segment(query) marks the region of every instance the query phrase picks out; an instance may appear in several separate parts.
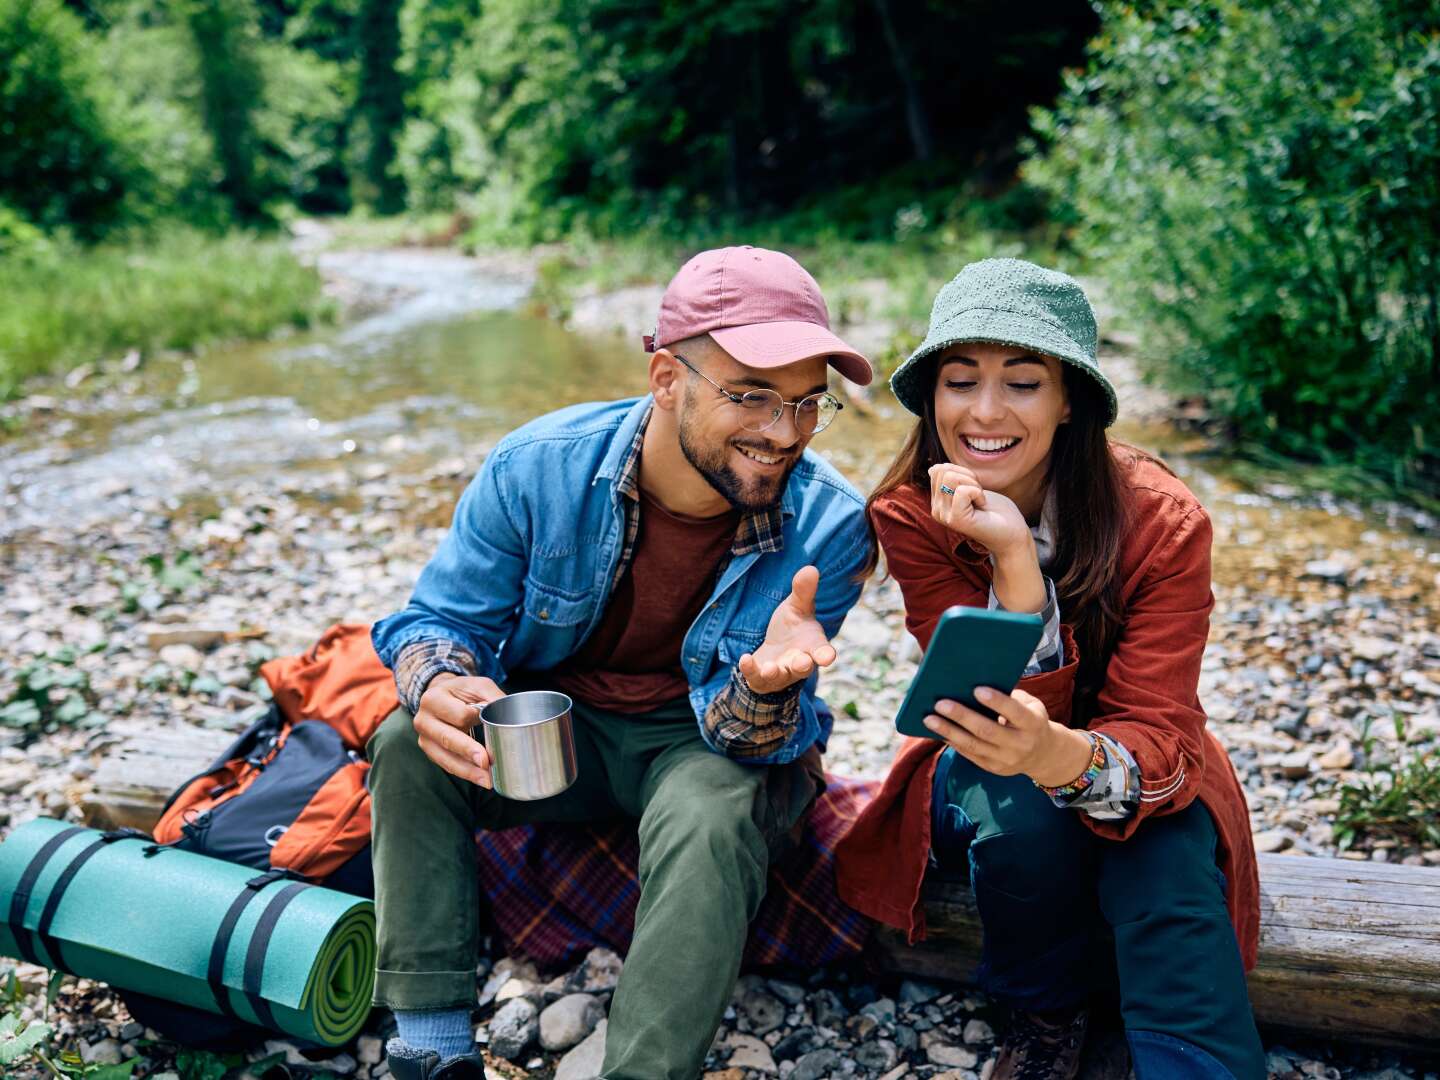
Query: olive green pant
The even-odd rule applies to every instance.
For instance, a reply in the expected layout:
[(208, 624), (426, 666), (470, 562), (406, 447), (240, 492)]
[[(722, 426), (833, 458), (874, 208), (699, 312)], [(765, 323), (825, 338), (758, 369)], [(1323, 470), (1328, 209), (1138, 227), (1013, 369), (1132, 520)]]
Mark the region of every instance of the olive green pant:
[(640, 896), (633, 939), (610, 1011), (603, 1076), (612, 1080), (697, 1077), (733, 989), (748, 929), (764, 893), (771, 848), (807, 810), (813, 788), (791, 783), (783, 800), (769, 796), (766, 767), (742, 765), (707, 748), (688, 703), (679, 702), (643, 716), (626, 716), (574, 703), (578, 779), (561, 795), (531, 802), (514, 802), (445, 772), (420, 750), (409, 712), (396, 710), (368, 743), (378, 934), (375, 1004), (406, 1011), (474, 1004), (481, 898), (475, 867), (474, 832), (534, 823), (638, 819)]

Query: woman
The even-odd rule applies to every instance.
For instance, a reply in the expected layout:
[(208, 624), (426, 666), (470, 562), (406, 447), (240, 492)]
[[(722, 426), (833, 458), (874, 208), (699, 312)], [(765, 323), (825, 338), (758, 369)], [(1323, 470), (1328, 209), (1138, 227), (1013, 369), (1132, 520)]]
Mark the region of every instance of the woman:
[(1209, 733), (1196, 690), (1210, 611), (1210, 523), (1192, 493), (1156, 459), (1105, 438), (1116, 413), (1115, 390), (1096, 365), (1096, 318), (1073, 279), (1015, 259), (971, 263), (937, 295), (926, 340), (891, 378), (896, 397), (920, 420), (868, 505), (872, 524), (905, 600), (908, 628), (924, 648), (943, 610), (956, 604), (1042, 613), (1046, 632), (1015, 692), (977, 694), (999, 722), (947, 700), (926, 720), (936, 739), (907, 739), (879, 795), (841, 843), (838, 874), (842, 897), (861, 911), (920, 937), (925, 932), (919, 891), (929, 856), (968, 868), (984, 930), (981, 984), (1015, 1011), (993, 1078), (1072, 1078), (1078, 1069), (1089, 993), (1117, 976), (1121, 1011), (1139, 1078), (1264, 1078), (1264, 1058), (1249, 1005), (1243, 972), (1254, 964), (1258, 938), (1258, 882), (1245, 798), (1221, 744)]

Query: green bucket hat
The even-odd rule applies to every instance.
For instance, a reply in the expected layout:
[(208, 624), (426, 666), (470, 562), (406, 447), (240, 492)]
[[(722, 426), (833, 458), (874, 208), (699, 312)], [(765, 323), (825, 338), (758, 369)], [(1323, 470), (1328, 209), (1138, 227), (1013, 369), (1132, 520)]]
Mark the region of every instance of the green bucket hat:
[(1069, 276), (1022, 260), (996, 258), (970, 263), (939, 291), (934, 301), (926, 339), (892, 375), (889, 383), (897, 399), (911, 412), (922, 416), (924, 401), (934, 390), (927, 359), (952, 345), (963, 342), (985, 342), (1015, 346), (1057, 358), (1085, 372), (1103, 388), (1109, 406), (1105, 427), (1115, 422), (1119, 406), (1114, 387), (1101, 372), (1096, 359), (1097, 327), (1094, 311), (1079, 284)]

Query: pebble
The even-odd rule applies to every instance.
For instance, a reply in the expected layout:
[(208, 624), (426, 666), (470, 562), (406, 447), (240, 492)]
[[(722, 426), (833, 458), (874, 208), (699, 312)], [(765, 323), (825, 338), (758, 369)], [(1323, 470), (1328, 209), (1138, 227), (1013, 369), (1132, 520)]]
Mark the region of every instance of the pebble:
[(989, 1024), (979, 1019), (973, 1019), (966, 1022), (963, 1031), (963, 1039), (966, 1044), (986, 1043), (995, 1040), (995, 1033)]
[(1355, 755), (1348, 741), (1341, 741), (1318, 757), (1315, 762), (1321, 769), (1332, 770), (1341, 770), (1350, 768), (1354, 762)]
[(1311, 770), (1311, 753), (1306, 750), (1300, 750), (1282, 756), (1279, 762), (1279, 768), (1282, 776), (1288, 779), (1299, 779), (1308, 776)]
[(771, 1049), (775, 1060), (780, 1061), (792, 1060), (820, 1047), (821, 1041), (815, 1029), (807, 1026), (799, 1028), (777, 1040)]
[(521, 1056), (540, 1034), (540, 1028), (537, 1007), (525, 997), (514, 997), (504, 1003), (489, 1024), (489, 1050), (501, 1057), (513, 1061)]
[(539, 1017), (539, 1036), (541, 1046), (548, 1051), (566, 1050), (576, 1045), (589, 1035), (605, 1014), (604, 1007), (597, 998), (590, 994), (574, 993), (563, 997), (546, 1007)]
[(941, 996), (942, 992), (940, 988), (928, 983), (907, 979), (901, 982), (897, 996), (899, 1003), (903, 1005), (923, 1004), (933, 1001)]
[(976, 1052), (963, 1046), (959, 1046), (937, 1039), (926, 1045), (922, 1036), (922, 1042), (927, 1058), (933, 1064), (966, 1069), (973, 1068), (979, 1060)]
[(594, 1080), (599, 1077), (604, 1057), (607, 1020), (601, 1020), (589, 1036), (560, 1059), (555, 1071), (553, 1080)]
[(731, 1067), (741, 1068), (768, 1074), (778, 1074), (778, 1068), (769, 1046), (758, 1037), (735, 1032), (722, 1041), (721, 1045), (729, 1047), (731, 1051), (728, 1062)]
[(781, 1001), (769, 993), (761, 990), (750, 990), (743, 995), (739, 1003), (740, 1014), (748, 1021), (752, 1033), (762, 1036), (779, 1028), (785, 1020), (786, 1011)]
[(82, 1043), (80, 1049), (81, 1056), (85, 1063), (91, 1065), (111, 1065), (120, 1064), (123, 1059), (120, 1043), (116, 1040), (111, 1038), (106, 1038), (92, 1044)]
[(894, 1067), (898, 1059), (899, 1052), (895, 1043), (889, 1039), (880, 1038), (864, 1043), (854, 1051), (854, 1060), (863, 1067), (874, 1072), (884, 1072)]
[(199, 671), (204, 663), (204, 654), (192, 645), (184, 644), (174, 644), (164, 646), (157, 651), (161, 661), (178, 670), (193, 672)]
[(873, 1018), (877, 1024), (883, 1025), (893, 1023), (896, 1017), (896, 1002), (886, 997), (861, 1007), (861, 1015)]
[(1283, 851), (1291, 847), (1294, 841), (1292, 836), (1284, 830), (1276, 829), (1253, 834), (1252, 840), (1257, 853), (1273, 853)]
[(789, 1080), (819, 1080), (841, 1064), (840, 1055), (833, 1049), (819, 1049), (803, 1055), (796, 1061), (794, 1070), (789, 1074)]

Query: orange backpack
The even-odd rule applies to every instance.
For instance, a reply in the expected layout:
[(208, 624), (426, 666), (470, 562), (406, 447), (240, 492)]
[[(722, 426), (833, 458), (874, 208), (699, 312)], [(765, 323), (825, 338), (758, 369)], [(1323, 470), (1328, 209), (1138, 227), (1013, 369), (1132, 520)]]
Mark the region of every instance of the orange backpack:
[(272, 709), (243, 732), (210, 767), (185, 782), (169, 799), (153, 832), (156, 841), (261, 868), (281, 869), (352, 892), (369, 893), (370, 800), (365, 742), (398, 704), (393, 678), (372, 649), (368, 625), (335, 624), (306, 653), (268, 661), (260, 669), (273, 694)]

